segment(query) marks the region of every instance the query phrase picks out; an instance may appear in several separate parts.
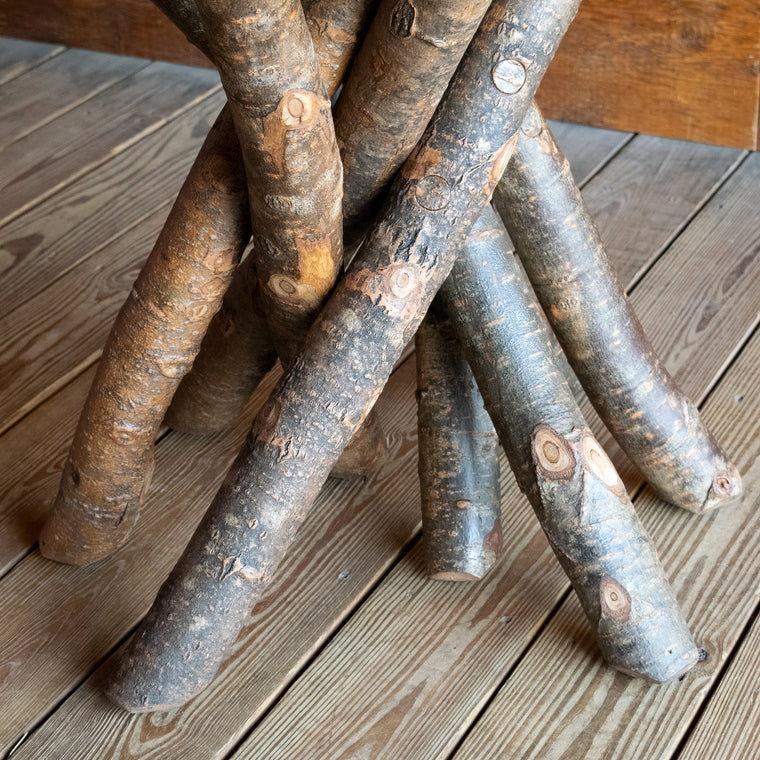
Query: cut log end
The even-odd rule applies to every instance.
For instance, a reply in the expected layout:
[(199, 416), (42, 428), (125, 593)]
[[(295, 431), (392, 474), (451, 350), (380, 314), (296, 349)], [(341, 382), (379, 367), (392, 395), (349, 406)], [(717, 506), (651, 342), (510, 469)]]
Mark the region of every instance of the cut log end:
[(471, 573), (454, 571), (444, 571), (435, 573), (429, 575), (430, 580), (438, 581), (457, 582), (471, 582), (479, 580), (483, 577), (482, 574), (476, 575)]

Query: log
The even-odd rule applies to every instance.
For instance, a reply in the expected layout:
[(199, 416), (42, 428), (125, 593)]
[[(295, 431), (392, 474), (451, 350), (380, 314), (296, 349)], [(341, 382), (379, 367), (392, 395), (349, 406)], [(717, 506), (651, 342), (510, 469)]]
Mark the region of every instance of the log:
[(435, 110), (458, 64), (490, 3), (486, 0), (414, 0), (383, 0), (360, 49), (336, 105), (335, 118), (336, 132), (344, 168), (344, 234), (349, 245), (363, 236), (377, 211), (388, 185), (418, 141)]
[(469, 366), (454, 334), (452, 324), (436, 298), (415, 336), (417, 368), (419, 474), (421, 490), (423, 545), (427, 572), (433, 580), (470, 581), (482, 578), (501, 553), (502, 545), (498, 439)]
[(482, 214), (440, 294), (465, 352), (519, 486), (527, 496), (558, 559), (570, 579), (607, 662), (620, 671), (658, 683), (676, 679), (695, 665), (700, 656), (659, 562), (654, 545), (641, 526), (618, 473), (588, 427), (552, 355), (551, 345), (534, 297), (510, 251), (509, 240), (494, 210), (488, 209)]
[[(166, 418), (171, 427), (186, 432), (206, 434), (224, 429), (240, 416), (247, 401), (256, 386), (269, 359), (267, 351), (267, 318), (262, 319), (262, 314), (271, 310), (272, 291), (265, 288), (262, 296), (256, 270), (269, 249), (282, 241), (270, 240), (263, 235), (257, 239), (260, 255), (248, 256), (236, 276), (237, 282), (225, 298), (223, 309), (211, 324), (194, 366), (178, 388)], [(333, 0), (315, 0), (304, 4), (306, 19), (328, 96), (336, 91), (349, 64), (355, 47), (368, 21), (374, 0), (368, 0), (347, 4)], [(381, 456), (385, 449), (384, 438), (375, 415), (371, 413), (357, 437), (346, 450), (332, 473), (338, 477), (353, 477), (364, 474)], [(287, 336), (275, 336), (285, 367), (291, 362), (297, 347), (319, 304), (306, 309), (297, 306), (294, 310), (297, 324), (291, 324), (276, 311), (272, 319), (277, 329), (286, 329)], [(202, 51), (210, 47), (195, 1), (184, 3), (180, 0), (179, 9), (170, 15)], [(300, 195), (311, 189), (310, 183), (320, 167), (315, 164), (308, 173), (299, 172)], [(310, 223), (303, 211), (304, 201), (302, 197), (290, 210), (291, 219), (295, 216), (304, 224)], [(309, 205), (309, 213), (316, 224), (323, 207), (322, 201)], [(276, 191), (265, 197), (285, 204), (293, 200)], [(270, 228), (280, 229), (279, 219), (270, 219)], [(311, 251), (297, 253), (310, 261), (314, 258)], [(220, 387), (232, 390), (227, 396), (218, 394)], [(335, 199), (323, 198), (333, 209), (335, 214)], [(282, 279), (283, 271), (269, 274)], [(323, 297), (326, 289), (323, 282), (319, 287)], [(279, 283), (289, 286), (285, 280), (275, 279)], [(293, 245), (293, 237), (284, 244)], [(295, 229), (297, 237), (304, 231)]]
[(566, 161), (535, 104), (527, 115), (513, 159), (493, 198), (537, 295), (571, 365), (599, 415), (623, 449), (662, 499), (692, 512), (704, 513), (742, 495), (740, 474), (702, 422), (695, 406), (680, 390), (658, 358), (615, 275), (595, 225)]
[[(146, 617), (121, 655), (106, 690), (111, 699), (129, 711), (150, 711), (184, 703), (212, 679), (245, 619), (275, 569), (343, 448), (379, 395), (394, 365), (453, 265), (459, 249), (481, 209), (486, 205), (509, 157), (522, 119), (540, 80), (578, 6), (578, 2), (533, 3), (498, 0), (490, 8), (423, 137), (394, 182), (382, 214), (312, 328), (301, 353), (259, 413), (248, 438), (207, 513)], [(508, 96), (500, 76), (519, 56), (525, 76), (519, 91)]]
[(148, 488), (153, 467), (153, 446), (164, 412), (180, 380), (192, 362), (211, 317), (217, 310), (250, 234), (250, 222), (246, 207), (247, 189), (236, 169), (242, 158), (227, 111), (223, 110), (210, 132), (176, 200), (163, 229), (111, 331), (74, 436), (52, 512), (40, 533), (40, 552), (46, 557), (71, 564), (86, 565), (106, 556), (124, 542), (135, 523)]

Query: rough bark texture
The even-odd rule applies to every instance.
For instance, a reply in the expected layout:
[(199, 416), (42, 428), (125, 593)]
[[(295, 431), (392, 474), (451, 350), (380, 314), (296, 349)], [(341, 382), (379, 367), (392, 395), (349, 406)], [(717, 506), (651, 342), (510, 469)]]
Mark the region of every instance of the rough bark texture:
[(250, 234), (245, 184), (229, 178), (243, 179), (235, 170), (241, 159), (238, 144), (228, 122), (229, 116), (224, 109), (211, 131), (180, 192), (154, 248), (118, 316), (105, 347), (66, 462), (54, 508), (39, 537), (42, 555), (67, 563), (87, 564), (103, 557), (123, 543), (136, 520), (153, 470), (153, 444), (164, 412), (178, 384), (192, 362), (212, 316), (217, 310)]
[(698, 514), (719, 506), (742, 494), (741, 476), (702, 422), (696, 408), (680, 390), (659, 361), (613, 271), (595, 225), (570, 172), (570, 168), (535, 105), (526, 117), (514, 157), (493, 198), (546, 314), (572, 366), (597, 411), (624, 450), (662, 499)]
[(434, 580), (468, 581), (481, 578), (501, 553), (502, 543), (499, 474), (498, 439), (469, 366), (454, 335), (452, 324), (436, 299), (417, 332), (415, 339), (417, 367), (419, 471), (423, 525), (423, 542), (427, 571)]
[(334, 132), (330, 103), (321, 78), (308, 27), (299, 0), (268, 0), (253, 7), (245, 0), (201, 0), (197, 4), (213, 56), (218, 66), (241, 146), (248, 185), (251, 218), (256, 220), (253, 251), (263, 309), (284, 367), (292, 362), (308, 329), (335, 284), (342, 265), (342, 169)]
[[(497, 1), (490, 8), (424, 136), (395, 181), (382, 214), (313, 327), (297, 360), (259, 413), (247, 441), (210, 508), (136, 634), (120, 658), (107, 690), (113, 700), (128, 710), (147, 711), (184, 703), (213, 677), (250, 610), (276, 568), (338, 456), (379, 395), (404, 346), (413, 335), (453, 262), (481, 208), (485, 206), (512, 152), (517, 131), (538, 84), (577, 8), (578, 2), (532, 3)], [(525, 61), (526, 81), (515, 96), (504, 95), (490, 74), (496, 63), (518, 55)]]
[(641, 526), (615, 468), (590, 431), (558, 367), (554, 363), (548, 335), (537, 313), (538, 307), (511, 253), (505, 231), (492, 209), (485, 210), (440, 294), (457, 332), (520, 488), (526, 493), (559, 560), (570, 579), (597, 637), (605, 659), (618, 670), (657, 682), (672, 680), (691, 668), (700, 657), (651, 543)]
[[(258, 285), (254, 268), (246, 263), (247, 259), (239, 267), (224, 297), (221, 308), (211, 321), (191, 370), (182, 380), (175, 394), (164, 420), (169, 427), (191, 433), (205, 434), (230, 427), (237, 421), (255, 388), (276, 362), (277, 356), (265, 317), (260, 311), (257, 301)], [(228, 371), (219, 371), (226, 367), (235, 368)]]
[(335, 114), (336, 132), (344, 167), (344, 234), (349, 242), (362, 236), (379, 207), (382, 194), (421, 136), (462, 56), (489, 5), (488, 0), (387, 0), (383, 0), (360, 49), (338, 101)]

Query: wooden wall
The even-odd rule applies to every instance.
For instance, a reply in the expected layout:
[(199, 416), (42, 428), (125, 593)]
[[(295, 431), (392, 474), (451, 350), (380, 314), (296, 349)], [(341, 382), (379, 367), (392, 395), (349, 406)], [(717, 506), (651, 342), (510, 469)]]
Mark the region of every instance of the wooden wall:
[[(757, 148), (760, 101), (760, 1), (749, 0), (585, 0), (540, 91), (539, 101), (549, 117), (592, 125), (747, 148)], [(147, 0), (34, 0), (30, 2), (0, 0), (0, 34), (59, 43), (72, 46), (200, 65), (208, 64)]]

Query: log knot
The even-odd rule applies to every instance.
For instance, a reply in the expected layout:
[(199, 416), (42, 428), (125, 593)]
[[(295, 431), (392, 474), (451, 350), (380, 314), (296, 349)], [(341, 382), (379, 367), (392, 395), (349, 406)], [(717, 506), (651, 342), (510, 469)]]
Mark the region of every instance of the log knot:
[(575, 472), (576, 460), (573, 445), (549, 425), (541, 424), (534, 429), (532, 440), (532, 452), (533, 460), (538, 472), (539, 480), (570, 480)]
[(600, 582), (600, 599), (602, 614), (610, 616), (617, 621), (622, 623), (627, 622), (630, 616), (631, 608), (631, 597), (628, 591), (616, 580), (609, 576), (603, 576)]

